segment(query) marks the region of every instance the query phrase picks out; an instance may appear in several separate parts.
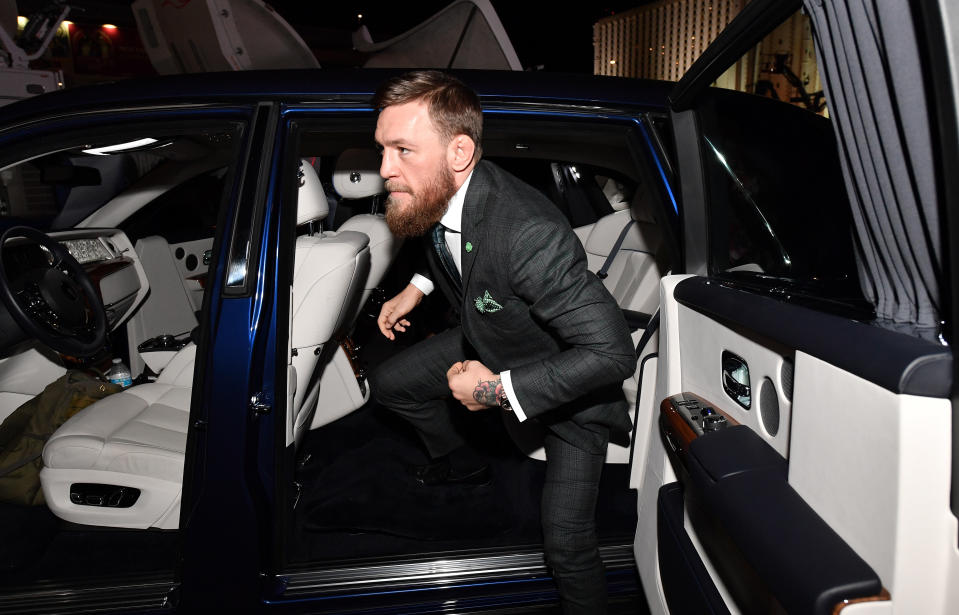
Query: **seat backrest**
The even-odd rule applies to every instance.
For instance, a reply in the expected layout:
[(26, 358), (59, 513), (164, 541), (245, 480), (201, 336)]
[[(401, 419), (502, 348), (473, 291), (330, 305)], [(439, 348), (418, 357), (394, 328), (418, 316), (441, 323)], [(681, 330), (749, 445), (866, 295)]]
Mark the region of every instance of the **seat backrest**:
[(143, 342), (158, 335), (169, 334), (179, 335), (190, 331), (198, 325), (194, 310), (176, 263), (173, 253), (166, 239), (156, 235), (142, 238), (136, 242), (135, 249), (150, 286), (150, 292), (145, 301), (127, 323), (127, 328), (131, 373), (135, 375), (142, 373), (145, 365), (136, 349)]
[[(370, 266), (369, 239), (364, 233), (346, 231), (335, 233), (302, 234), (296, 240), (291, 308), (292, 316), (291, 343), (293, 350), (292, 364), (295, 371), (296, 388), (288, 421), (294, 441), (298, 444), (310, 424), (314, 408), (302, 402), (309, 397), (310, 388), (317, 386), (319, 378), (315, 371), (323, 368), (321, 361), (328, 361), (330, 352), (326, 347), (352, 318), (358, 308), (359, 297)], [(298, 225), (322, 221), (329, 211), (324, 192), (314, 168), (304, 160), (300, 165), (297, 211)]]
[(402, 246), (402, 240), (398, 238), (390, 231), (382, 213), (372, 213), (376, 200), (385, 194), (384, 180), (379, 174), (380, 157), (377, 152), (371, 149), (347, 149), (339, 157), (333, 175), (333, 185), (340, 197), (347, 200), (370, 199), (371, 213), (355, 215), (346, 220), (340, 225), (339, 229), (365, 233), (370, 239), (371, 265), (370, 272), (364, 283), (360, 305), (365, 304), (372, 290), (377, 287)]
[(648, 196), (641, 185), (633, 198), (629, 208), (617, 210), (591, 224), (573, 229), (585, 247), (589, 270), (596, 272), (602, 267), (624, 228), (631, 219), (635, 221), (630, 227), (607, 272), (604, 284), (622, 308), (652, 314), (659, 304), (659, 281), (666, 271), (662, 246), (662, 232), (649, 210)]

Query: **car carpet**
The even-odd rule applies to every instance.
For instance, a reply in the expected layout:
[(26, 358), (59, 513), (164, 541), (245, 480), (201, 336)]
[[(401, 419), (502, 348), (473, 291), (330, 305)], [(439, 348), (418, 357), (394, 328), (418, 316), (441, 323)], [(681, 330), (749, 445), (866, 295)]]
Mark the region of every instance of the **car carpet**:
[[(389, 411), (371, 404), (363, 408), (309, 435), (303, 449), (310, 455), (296, 478), (304, 486), (297, 510), (298, 526), (304, 531), (298, 544), (304, 559), (333, 559), (362, 554), (369, 555), (416, 551), (481, 548), (521, 544), (542, 545), (539, 501), (545, 474), (545, 462), (530, 459), (514, 447), (495, 413), (459, 413), (463, 433), (477, 435), (472, 444), (489, 460), (493, 478), (490, 486), (421, 486), (410, 477), (408, 467), (426, 460), (409, 426)], [(628, 465), (605, 467), (596, 514), (602, 543), (629, 541), (636, 522), (636, 492), (626, 488)]]
[(24, 577), (29, 578), (30, 572), (42, 559), (47, 548), (56, 535), (58, 529), (59, 521), (46, 506), (27, 506), (4, 503), (0, 503), (0, 580), (0, 584), (21, 582)]
[(329, 531), (373, 532), (419, 540), (433, 541), (488, 538), (519, 531), (537, 540), (539, 529), (538, 488), (530, 492), (529, 485), (542, 485), (542, 466), (525, 463), (526, 458), (499, 445), (502, 435), (496, 433), (500, 426), (495, 415), (457, 413), (465, 433), (477, 434), (474, 444), (481, 455), (489, 460), (493, 477), (491, 485), (453, 485), (425, 486), (416, 482), (410, 473), (409, 466), (424, 463), (425, 456), (408, 426), (389, 411), (372, 404), (312, 435), (311, 450), (316, 452), (298, 477), (304, 486), (303, 509), (304, 529), (312, 532)]
[(307, 508), (305, 529), (310, 531), (343, 530), (378, 532), (422, 540), (443, 540), (472, 537), (483, 538), (500, 534), (519, 525), (528, 525), (524, 509), (514, 510), (504, 492), (513, 481), (495, 480), (489, 485), (459, 485), (425, 486), (418, 484), (406, 469), (410, 465), (419, 462), (417, 456), (397, 445), (396, 439), (375, 438), (362, 447), (348, 452), (318, 474), (319, 495)]
[(41, 579), (67, 579), (171, 571), (176, 561), (178, 540), (177, 532), (166, 530), (136, 530), (105, 528), (91, 528), (66, 523), (54, 516), (46, 506), (24, 506), (0, 503), (0, 587), (26, 585)]

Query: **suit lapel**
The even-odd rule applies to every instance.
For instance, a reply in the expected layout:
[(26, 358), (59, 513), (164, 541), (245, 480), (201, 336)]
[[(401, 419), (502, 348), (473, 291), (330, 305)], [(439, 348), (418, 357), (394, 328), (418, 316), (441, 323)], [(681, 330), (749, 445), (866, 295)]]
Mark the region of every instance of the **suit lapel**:
[(464, 301), (471, 302), (472, 298), (466, 296), (472, 270), (477, 254), (483, 249), (486, 242), (486, 237), (482, 230), (481, 222), (485, 214), (486, 204), (490, 188), (490, 178), (486, 163), (480, 161), (475, 168), (467, 192), (462, 215), (461, 258), (462, 277), (464, 293)]

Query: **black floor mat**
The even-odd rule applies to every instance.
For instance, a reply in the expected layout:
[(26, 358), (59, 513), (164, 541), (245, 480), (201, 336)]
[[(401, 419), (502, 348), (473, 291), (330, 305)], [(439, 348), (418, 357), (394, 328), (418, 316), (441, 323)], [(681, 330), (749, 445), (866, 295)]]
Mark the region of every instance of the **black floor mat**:
[(305, 529), (309, 531), (347, 530), (377, 532), (423, 540), (467, 538), (483, 538), (503, 533), (515, 524), (508, 506), (501, 493), (504, 481), (495, 479), (491, 484), (482, 486), (464, 485), (427, 487), (417, 484), (405, 469), (412, 464), (420, 463), (419, 455), (401, 446), (394, 438), (378, 437), (358, 448), (346, 452), (315, 477), (321, 486), (305, 512)]
[[(513, 446), (497, 413), (470, 413), (451, 408), (461, 425), (461, 433), (470, 434), (472, 444), (489, 460), (494, 480), (487, 486), (421, 486), (412, 479), (408, 466), (425, 462), (425, 456), (408, 426), (389, 411), (371, 404), (336, 422), (309, 434), (303, 449), (310, 457), (297, 476), (304, 489), (297, 511), (299, 532), (295, 541), (298, 561), (334, 560), (348, 558), (542, 544), (539, 503), (545, 472), (545, 463), (528, 458)], [(635, 527), (636, 493), (627, 488), (627, 467), (608, 465), (604, 472), (597, 509), (597, 521), (602, 542), (621, 542), (629, 539)]]
[(132, 530), (78, 526), (63, 522), (57, 518), (44, 506), (31, 507), (0, 504), (0, 587), (23, 586), (42, 579), (57, 580), (76, 578), (113, 577), (124, 574), (166, 571), (172, 570), (176, 560), (177, 532), (156, 530)]
[(42, 559), (49, 545), (58, 532), (59, 520), (44, 506), (23, 506), (0, 503), (0, 582), (15, 582), (30, 575)]

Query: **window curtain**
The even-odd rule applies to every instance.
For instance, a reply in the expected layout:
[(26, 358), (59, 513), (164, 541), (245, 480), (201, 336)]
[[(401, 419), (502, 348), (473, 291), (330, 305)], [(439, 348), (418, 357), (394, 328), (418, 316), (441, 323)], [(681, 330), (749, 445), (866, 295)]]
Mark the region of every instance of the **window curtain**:
[(914, 21), (908, 2), (897, 0), (803, 0), (804, 7), (812, 21), (819, 67), (836, 133), (854, 221), (861, 280), (866, 297), (874, 303), (878, 318), (925, 327), (938, 326), (942, 304), (943, 261), (929, 119)]

